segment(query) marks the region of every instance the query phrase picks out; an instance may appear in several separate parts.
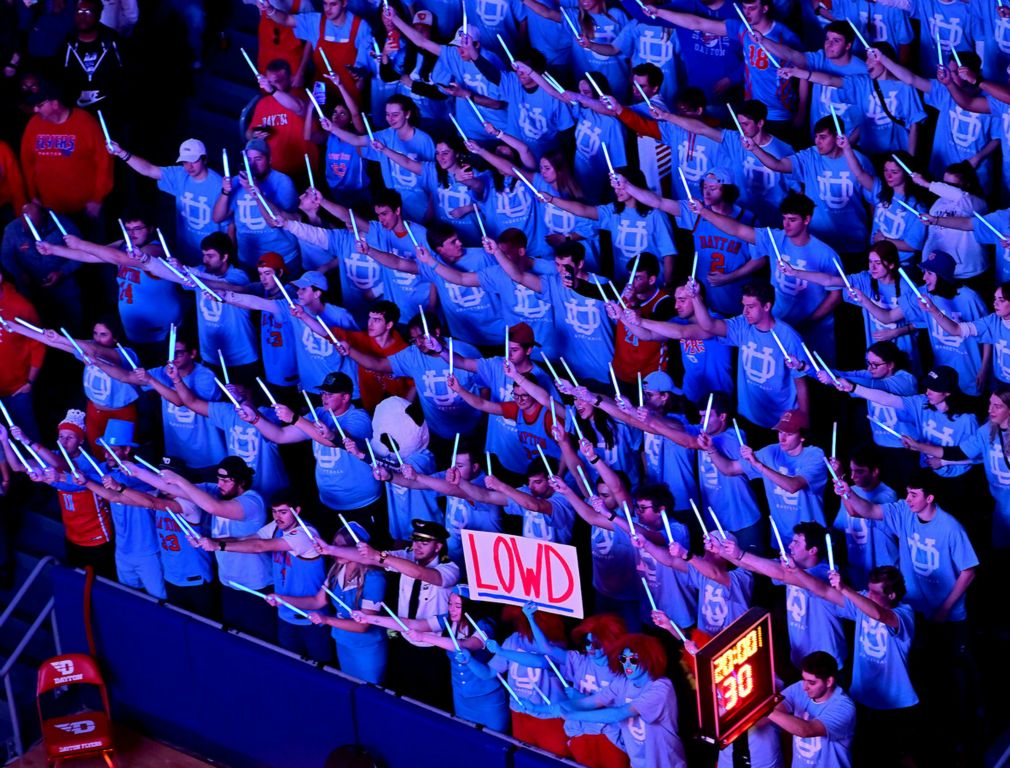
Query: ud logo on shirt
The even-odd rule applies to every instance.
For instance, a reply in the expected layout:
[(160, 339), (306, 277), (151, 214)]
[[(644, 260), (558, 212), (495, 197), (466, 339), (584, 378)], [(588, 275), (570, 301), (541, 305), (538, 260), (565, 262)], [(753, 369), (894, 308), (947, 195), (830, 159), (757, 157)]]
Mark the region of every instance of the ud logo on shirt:
[[(803, 292), (808, 286), (808, 282), (785, 274), (776, 267), (776, 282), (778, 287), (784, 295), (792, 296), (796, 296)], [(790, 265), (799, 270), (804, 270), (807, 264), (806, 260), (796, 258), (787, 254), (784, 257)]]
[[(1007, 465), (1007, 461), (1001, 446), (998, 443), (989, 445), (989, 468), (991, 477), (995, 479), (999, 485), (1005, 487), (1010, 485), (1010, 469)], [(1001, 439), (997, 436), (996, 440)]]
[(850, 516), (848, 522), (846, 529), (847, 534), (855, 545), (862, 547), (868, 543), (869, 539), (869, 526), (866, 519)]
[[(781, 504), (787, 507), (797, 507), (798, 505), (800, 491), (788, 492), (776, 485), (775, 489), (773, 493), (778, 497)], [(784, 476), (791, 477), (787, 468), (783, 466), (778, 466), (777, 471)]]
[(575, 130), (576, 148), (579, 154), (588, 159), (596, 155), (600, 151), (602, 126), (598, 126), (588, 120), (580, 120), (577, 125)]
[(438, 187), (437, 191), (438, 205), (448, 216), (452, 210), (468, 205), (472, 202), (472, 197), (467, 189), (451, 185), (448, 187)]
[(446, 282), (445, 286), (447, 295), (451, 303), (455, 306), (466, 309), (476, 308), (480, 306), (486, 294), (482, 288), (476, 287), (466, 287)]
[(952, 139), (957, 146), (963, 148), (969, 148), (977, 141), (981, 135), (983, 127), (981, 118), (979, 114), (964, 110), (958, 105), (947, 111)]
[(613, 531), (593, 526), (591, 534), (591, 539), (592, 551), (595, 555), (606, 556), (612, 551), (615, 537)]
[(517, 178), (511, 191), (503, 190), (496, 198), (496, 213), (505, 218), (525, 218), (529, 216), (532, 203), (532, 198), (527, 189)]
[(835, 100), (838, 89), (832, 86), (821, 86), (820, 98), (823, 115), (829, 115), (833, 106), (835, 112), (839, 117), (843, 117), (850, 105)]
[(879, 661), (885, 657), (888, 647), (888, 627), (881, 622), (864, 617), (861, 624), (860, 642), (864, 656)]
[[(964, 337), (960, 336), (952, 336), (944, 331), (941, 325), (930, 315), (929, 320), (930, 330), (930, 334), (940, 345), (951, 348), (960, 348), (964, 342)], [(956, 323), (961, 322), (962, 314), (959, 312), (949, 311), (945, 313)]]
[(818, 192), (821, 199), (828, 208), (836, 210), (844, 208), (848, 204), (854, 193), (855, 189), (851, 172), (847, 171), (838, 172), (837, 177), (833, 171), (826, 171), (817, 175)]
[(939, 553), (935, 546), (935, 538), (926, 538), (923, 542), (919, 533), (915, 532), (907, 538), (913, 569), (918, 576), (929, 576), (939, 568)]
[(872, 419), (873, 418), (890, 427), (894, 428), (898, 421), (895, 408), (884, 406), (870, 402)]
[(569, 234), (576, 226), (575, 216), (569, 212), (559, 208), (552, 204), (545, 205), (543, 219), (550, 233)]
[(266, 229), (266, 222), (260, 214), (257, 202), (252, 198), (248, 196), (244, 196), (236, 199), (237, 218), (245, 227), (248, 231), (257, 232)]
[(673, 59), (674, 49), (671, 36), (665, 35), (659, 30), (640, 26), (638, 53), (639, 58), (645, 63), (650, 63), (661, 68)]
[[(793, 741), (796, 752), (804, 759), (812, 762), (814, 757), (819, 753), (822, 747), (822, 737), (815, 737), (803, 738), (796, 736)], [(809, 713), (804, 712), (802, 716), (802, 720), (810, 720)]]
[(867, 30), (867, 37), (870, 42), (880, 43), (888, 41), (888, 28), (881, 14), (875, 14), (870, 18), (867, 11), (860, 10), (859, 14), (862, 24)]
[(517, 664), (516, 662), (510, 662), (508, 673), (510, 682), (516, 690), (531, 695), (533, 692), (533, 685), (539, 685), (542, 675), (542, 670), (538, 668), (532, 668)]
[[(419, 177), (415, 174), (395, 163), (389, 162), (388, 166), (390, 174), (396, 184), (402, 188), (413, 188), (417, 186)], [(412, 160), (417, 160), (417, 152), (404, 152), (405, 155)]]
[(362, 291), (370, 290), (376, 287), (380, 282), (381, 277), (378, 265), (373, 259), (355, 250), (350, 250), (342, 258), (346, 275), (354, 287)]
[(330, 341), (315, 334), (308, 326), (304, 326), (302, 330), (301, 342), (308, 355), (315, 357), (324, 358), (331, 356), (334, 352), (334, 348)]
[(948, 447), (953, 445), (953, 427), (948, 426), (941, 429), (937, 429), (937, 423), (935, 419), (926, 419), (923, 424), (923, 436), (939, 445)]
[(247, 464), (253, 465), (258, 455), (259, 441), (259, 435), (256, 429), (250, 426), (242, 426), (234, 425), (229, 433), (229, 445), (230, 453), (237, 455)]
[(906, 226), (905, 219), (907, 211), (896, 204), (888, 206), (877, 206), (875, 213), (875, 217), (878, 228), (882, 234), (889, 238), (896, 239), (900, 239), (904, 234)]
[(765, 166), (755, 159), (753, 155), (749, 154), (744, 160), (743, 167), (744, 176), (747, 181), (746, 186), (751, 189), (758, 189), (769, 191), (775, 186), (778, 174)]
[(223, 314), (224, 304), (213, 299), (201, 291), (199, 301), (200, 312), (203, 319), (210, 323), (216, 324), (220, 322)]
[(708, 583), (705, 587), (701, 611), (708, 625), (712, 627), (722, 627), (728, 615), (728, 607), (724, 590), (721, 585), (715, 585)]
[(177, 406), (165, 400), (167, 408), (166, 409), (171, 418), (172, 423), (176, 426), (190, 426), (194, 424), (196, 415), (195, 412), (184, 406)]
[[(866, 117), (872, 120), (878, 126), (888, 126), (892, 121), (881, 104), (879, 97), (875, 92), (871, 92), (866, 113)], [(897, 92), (893, 91), (889, 94), (885, 95), (885, 101), (887, 108), (891, 114), (897, 114), (898, 107)]]
[(541, 107), (531, 107), (524, 102), (520, 104), (520, 110), (518, 118), (518, 123), (526, 136), (532, 139), (538, 139), (546, 133), (548, 128), (547, 120)]
[(202, 231), (211, 223), (211, 210), (206, 196), (194, 196), (192, 192), (187, 191), (178, 198), (181, 214), (186, 221), (188, 227), (195, 231)]
[(692, 182), (698, 182), (708, 170), (709, 164), (705, 146), (695, 144), (691, 147), (686, 139), (677, 145), (678, 162), (687, 179)]
[(764, 384), (777, 374), (777, 366), (772, 347), (762, 346), (759, 353), (756, 342), (750, 341), (741, 347), (742, 365), (748, 380), (756, 384)]
[(629, 261), (639, 254), (647, 247), (648, 235), (645, 219), (640, 219), (633, 224), (623, 217), (619, 221), (615, 241), (615, 245), (625, 257)]
[(516, 301), (513, 311), (518, 315), (526, 319), (535, 320), (543, 319), (551, 309), (551, 305), (537, 297), (534, 291), (522, 285), (515, 285), (514, 294)]
[(565, 313), (565, 323), (570, 326), (577, 335), (589, 337), (593, 335), (598, 329), (601, 323), (600, 313), (596, 301), (588, 298), (584, 302), (572, 299), (564, 301)]
[(934, 14), (928, 21), (931, 32), (932, 41), (939, 41), (946, 51), (948, 57), (952, 48), (958, 48), (962, 43), (964, 36), (964, 32), (961, 26), (961, 20), (956, 18), (948, 19), (938, 14)]
[(505, 20), (508, 10), (507, 4), (501, 0), (477, 0), (476, 7), (478, 15), (485, 24), (491, 26), (496, 26), (500, 24)]
[[(994, 31), (994, 39), (1000, 51), (1004, 53), (1010, 53), (1010, 19), (1004, 19), (997, 15), (995, 18)], [(1008, 117), (1005, 113), (1004, 118)]]
[(92, 399), (104, 402), (110, 396), (111, 390), (111, 378), (103, 371), (95, 366), (87, 365), (84, 370), (84, 388), (92, 393)]
[(787, 596), (786, 609), (790, 616), (792, 623), (805, 630), (808, 605), (808, 598), (805, 590), (789, 585), (787, 587)]
[(447, 387), (447, 372), (441, 373), (429, 369), (424, 372), (422, 379), (423, 385), (422, 396), (430, 400), (440, 407), (444, 408), (453, 405), (456, 401), (461, 399), (457, 393)]
[(325, 469), (333, 469), (341, 459), (343, 451), (343, 449), (333, 448), (313, 442), (313, 450), (318, 468)]

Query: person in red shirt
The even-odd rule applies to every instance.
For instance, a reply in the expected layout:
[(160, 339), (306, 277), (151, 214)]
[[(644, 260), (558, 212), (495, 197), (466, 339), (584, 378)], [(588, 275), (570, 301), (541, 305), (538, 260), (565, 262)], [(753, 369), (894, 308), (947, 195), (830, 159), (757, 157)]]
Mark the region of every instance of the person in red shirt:
[[(24, 185), (24, 181), (16, 155), (7, 143), (0, 139), (0, 222), (7, 221), (19, 215), (27, 201)], [(8, 207), (12, 208), (10, 214), (5, 214), (4, 209)]]
[(98, 121), (84, 110), (68, 106), (55, 86), (42, 81), (37, 92), (30, 94), (28, 100), (35, 113), (26, 126), (21, 145), (21, 163), (29, 198), (61, 214), (76, 214), (83, 211), (92, 219), (98, 218), (104, 200), (113, 187), (113, 159), (106, 149), (104, 137)]
[[(617, 322), (613, 366), (618, 380), (628, 384), (636, 383), (638, 372), (666, 371), (668, 359), (668, 340), (644, 338), (623, 322), (620, 306), (613, 302), (607, 302), (607, 315)], [(658, 286), (660, 267), (658, 257), (643, 251), (638, 258), (638, 269), (631, 284), (625, 288), (623, 299), (628, 308), (636, 311), (641, 318), (664, 321), (670, 320), (676, 313), (675, 302), (669, 294)]]
[[(304, 86), (306, 69), (312, 53), (312, 48), (304, 41), (297, 38), (291, 28), (271, 19), (265, 14), (261, 13), (258, 28), (258, 43), (257, 66), (264, 71), (272, 61), (282, 59), (288, 63), (292, 72), (292, 87), (300, 89)], [(287, 4), (281, 0), (275, 0), (275, 4), (282, 10), (291, 14), (297, 14), (305, 10), (304, 5), (312, 5), (301, 0), (287, 0)]]
[[(39, 435), (34, 413), (32, 391), (43, 363), (46, 347), (39, 342), (6, 330), (0, 325), (0, 397), (16, 423), (20, 425), (28, 435), (35, 436)], [(0, 315), (6, 324), (13, 323), (17, 317), (36, 325), (40, 323), (37, 311), (28, 300), (18, 293), (8, 275), (0, 269)]]
[(271, 62), (266, 69), (266, 73), (258, 78), (259, 85), (266, 95), (260, 98), (254, 109), (247, 132), (247, 139), (258, 138), (266, 141), (270, 149), (272, 167), (302, 182), (308, 181), (303, 157), (307, 152), (311, 163), (315, 168), (318, 158), (318, 147), (304, 138), (305, 128), (305, 115), (309, 102), (292, 91), (292, 75), (291, 68), (287, 61), (279, 59)]

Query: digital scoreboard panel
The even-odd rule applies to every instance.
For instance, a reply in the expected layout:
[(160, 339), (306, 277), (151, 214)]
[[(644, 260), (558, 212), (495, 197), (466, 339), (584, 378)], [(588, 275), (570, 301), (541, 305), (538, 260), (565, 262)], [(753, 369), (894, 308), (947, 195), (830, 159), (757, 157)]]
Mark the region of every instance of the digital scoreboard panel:
[(775, 679), (771, 615), (758, 607), (749, 610), (711, 640), (696, 654), (698, 711), (701, 737), (723, 748), (740, 736), (758, 720), (768, 714), (778, 701)]

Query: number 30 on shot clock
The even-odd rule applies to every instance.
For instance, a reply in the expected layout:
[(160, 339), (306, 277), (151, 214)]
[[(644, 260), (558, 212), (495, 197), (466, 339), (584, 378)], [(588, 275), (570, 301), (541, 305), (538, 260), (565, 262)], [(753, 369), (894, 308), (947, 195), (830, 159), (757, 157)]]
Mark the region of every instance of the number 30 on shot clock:
[(716, 636), (697, 652), (698, 706), (701, 737), (724, 748), (772, 710), (777, 702), (770, 613), (756, 608), (748, 611)]

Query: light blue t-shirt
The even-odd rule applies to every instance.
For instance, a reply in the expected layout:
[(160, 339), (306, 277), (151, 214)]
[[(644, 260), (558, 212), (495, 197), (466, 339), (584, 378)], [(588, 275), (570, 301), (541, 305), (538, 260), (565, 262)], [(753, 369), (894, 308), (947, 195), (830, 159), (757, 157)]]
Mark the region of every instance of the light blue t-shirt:
[[(392, 161), (385, 153), (379, 153), (367, 146), (361, 149), (361, 154), (365, 159), (378, 161), (382, 170), (383, 181), (387, 188), (397, 191), (402, 197), (402, 212), (405, 219), (421, 221), (425, 218), (428, 207), (428, 200), (421, 183), (421, 176)], [(403, 139), (392, 127), (375, 132), (375, 139), (381, 142), (387, 147), (413, 160), (429, 161), (434, 159), (434, 142), (428, 134), (416, 127), (410, 139)]]
[[(300, 385), (303, 389), (318, 394), (321, 386), (327, 375), (332, 372), (343, 372), (352, 380), (354, 389), (353, 398), (359, 397), (358, 384), (357, 365), (350, 356), (344, 357), (337, 352), (336, 348), (328, 338), (317, 335), (309, 325), (300, 321), (294, 326), (296, 358)], [(331, 328), (358, 330), (358, 327), (350, 313), (338, 306), (326, 303), (318, 317), (320, 322)]]
[[(438, 495), (432, 490), (408, 488), (391, 482), (386, 484), (386, 493), (389, 515), (389, 532), (392, 540), (408, 540), (413, 532), (411, 520), (418, 519), (442, 523), (445, 517), (438, 506)], [(435, 467), (435, 458), (429, 450), (423, 449), (409, 456), (404, 456), (404, 461), (412, 466), (421, 474), (433, 474)]]
[[(448, 361), (438, 355), (422, 353), (415, 343), (388, 358), (394, 376), (413, 378), (417, 392), (417, 397), (422, 409), (426, 423), (431, 431), (443, 438), (452, 439), (456, 433), (468, 434), (476, 428), (482, 417), (481, 413), (466, 403), (459, 394), (450, 389), (447, 384), (449, 373)], [(455, 368), (453, 373), (460, 385), (471, 392), (475, 391), (474, 375), (465, 370)], [(456, 354), (471, 358), (480, 357), (475, 347), (461, 341), (453, 343)]]
[(830, 697), (825, 701), (816, 704), (804, 691), (800, 681), (786, 688), (782, 693), (789, 712), (800, 719), (821, 721), (827, 736), (805, 737), (793, 736), (793, 768), (848, 768), (852, 765), (850, 753), (851, 743), (856, 728), (856, 707), (844, 690), (837, 686)]
[(572, 127), (573, 121), (567, 105), (534, 85), (532, 91), (527, 91), (522, 85), (517, 74), (506, 72), (502, 76), (499, 87), (502, 98), (508, 105), (508, 124), (507, 133), (518, 138), (526, 144), (535, 157), (540, 157), (558, 146), (562, 133)]
[[(927, 328), (934, 357), (934, 365), (944, 365), (952, 367), (958, 374), (958, 383), (964, 394), (979, 395), (976, 377), (981, 365), (980, 347), (974, 340), (949, 334), (941, 327), (932, 314), (925, 312), (917, 298), (910, 291), (899, 296), (899, 306), (906, 319), (917, 328)], [(919, 291), (930, 298), (940, 311), (955, 322), (971, 322), (983, 317), (986, 313), (985, 305), (972, 289), (962, 285), (952, 300), (929, 293), (923, 286)]]
[(176, 210), (176, 237), (173, 255), (189, 266), (200, 265), (202, 261), (201, 241), (209, 235), (225, 229), (227, 222), (216, 223), (211, 216), (214, 204), (221, 192), (222, 176), (215, 171), (208, 168), (204, 179), (200, 182), (190, 176), (181, 165), (160, 167), (161, 177), (157, 183), (158, 189), (174, 197)]
[[(503, 510), (505, 514), (521, 516), (523, 520), (523, 528), (522, 533), (524, 537), (565, 544), (571, 541), (572, 527), (576, 514), (569, 501), (559, 493), (553, 492), (546, 500), (552, 509), (550, 513), (536, 512), (524, 509), (510, 499)], [(532, 495), (528, 486), (524, 484), (518, 491)]]
[(825, 452), (817, 446), (803, 446), (797, 456), (790, 455), (776, 443), (760, 449), (755, 454), (759, 462), (784, 475), (804, 478), (809, 486), (793, 493), (789, 493), (761, 474), (754, 465), (744, 459), (740, 463), (747, 476), (752, 479), (762, 479), (772, 516), (781, 532), (785, 533), (793, 530), (794, 526), (802, 522), (815, 522), (823, 526), (825, 522), (823, 507), (824, 490), (827, 479), (827, 472), (824, 462)]
[[(668, 486), (674, 497), (675, 509), (688, 509), (689, 499), (697, 498), (698, 487), (694, 471), (694, 450), (683, 446), (663, 436), (646, 431), (643, 440), (643, 456), (646, 481), (652, 483), (663, 483)], [(680, 416), (669, 416), (670, 420), (679, 423), (687, 432), (689, 427)]]
[[(450, 535), (447, 544), (447, 552), (450, 558), (458, 564), (463, 564), (464, 559), (462, 546), (461, 533), (463, 529), (492, 532), (502, 531), (501, 508), (496, 505), (478, 502), (472, 502), (468, 499), (452, 496), (446, 496), (445, 517), (445, 526)], [(485, 475), (483, 471), (479, 471), (470, 482), (479, 487), (483, 487)], [(434, 478), (445, 479), (445, 471), (434, 474)]]
[(657, 256), (660, 262), (659, 282), (664, 283), (662, 263), (665, 256), (676, 254), (677, 250), (674, 243), (669, 218), (658, 210), (650, 209), (643, 215), (633, 205), (625, 204), (620, 212), (615, 204), (598, 206), (598, 229), (608, 231), (611, 235), (614, 254), (614, 280), (621, 284), (625, 283), (629, 277), (632, 265), (636, 257), (645, 250)]
[[(206, 418), (184, 406), (177, 406), (162, 397), (162, 415), (164, 430), (165, 454), (183, 459), (189, 468), (201, 468), (213, 466), (225, 455), (225, 446), (222, 432)], [(208, 401), (218, 400), (221, 396), (212, 371), (197, 363), (189, 375), (183, 377), (183, 382), (198, 398)], [(150, 371), (151, 376), (167, 387), (175, 387), (162, 367)]]
[[(256, 362), (258, 358), (255, 342), (255, 332), (250, 314), (247, 310), (217, 301), (198, 289), (196, 299), (200, 354), (203, 360), (217, 363), (221, 352), (227, 366), (247, 365)], [(212, 279), (225, 282), (239, 290), (250, 283), (244, 271), (236, 267), (229, 266), (224, 276), (212, 276), (200, 267), (192, 270), (203, 280)]]
[[(784, 358), (770, 331), (761, 331), (749, 323), (740, 315), (726, 321), (726, 344), (740, 348), (737, 382), (740, 414), (759, 426), (773, 428), (783, 412), (797, 407), (797, 393), (794, 379), (801, 377), (802, 373), (786, 367)], [(786, 350), (796, 360), (804, 359), (800, 338), (792, 328), (782, 321), (776, 321), (773, 328)]]
[[(251, 554), (226, 551), (214, 552), (217, 563), (218, 577), (222, 585), (231, 589), (227, 582), (234, 581), (243, 586), (258, 590), (264, 589), (272, 584), (272, 558), (270, 553)], [(239, 538), (255, 534), (266, 524), (267, 508), (263, 499), (256, 491), (247, 491), (233, 499), (243, 508), (244, 518), (240, 520), (214, 516), (211, 525), (211, 537), (216, 538), (234, 537)], [(215, 498), (220, 498), (218, 487), (215, 483), (201, 483), (198, 487)]]
[[(930, 79), (931, 89), (924, 97), (925, 103), (939, 112), (930, 160), (929, 170), (932, 178), (942, 178), (944, 169), (954, 163), (965, 161), (977, 154), (990, 140), (998, 137), (998, 128), (991, 114), (985, 114), (968, 111), (957, 105), (947, 88), (936, 79)], [(992, 164), (992, 156), (988, 155), (976, 168), (980, 186), (985, 190), (989, 189)], [(948, 9), (959, 6), (967, 10), (968, 4), (961, 2), (948, 3), (935, 3), (938, 7)]]
[[(763, 226), (781, 226), (780, 202), (789, 190), (788, 175), (766, 168), (752, 153), (743, 148), (740, 133), (734, 130), (723, 130), (718, 165), (729, 169), (733, 175), (733, 183), (741, 191), (737, 204), (755, 213), (758, 222)], [(772, 137), (762, 148), (776, 158), (794, 155), (794, 148), (779, 138)]]
[[(847, 111), (845, 125), (847, 133), (859, 127), (859, 147), (862, 152), (872, 155), (909, 149), (909, 127), (926, 119), (919, 92), (910, 86), (896, 80), (880, 78), (876, 82), (888, 111), (883, 108), (872, 78), (860, 75), (844, 78), (842, 86), (839, 90), (840, 98), (853, 106)], [(904, 126), (898, 125), (887, 112), (903, 122)]]
[[(211, 423), (223, 433), (226, 443), (228, 455), (237, 456), (255, 471), (251, 487), (267, 499), (271, 499), (275, 493), (288, 486), (288, 476), (281, 455), (280, 446), (264, 438), (260, 432), (253, 426), (239, 418), (233, 405), (229, 402), (210, 402), (208, 406), (208, 417)], [(262, 407), (258, 412), (262, 418), (276, 424), (276, 417), (273, 408)]]
[[(320, 501), (330, 509), (341, 510), (359, 509), (376, 501), (382, 493), (382, 485), (374, 478), (371, 467), (367, 460), (360, 460), (349, 454), (341, 447), (329, 447), (313, 440), (312, 449), (316, 463), (315, 476)], [(363, 410), (352, 406), (336, 419), (345, 433), (357, 442), (360, 448), (364, 450), (364, 442), (370, 439), (373, 433), (371, 421), (367, 413)], [(329, 428), (335, 429), (332, 416), (321, 408), (317, 408), (314, 415)]]
[[(807, 196), (817, 203), (809, 225), (811, 233), (817, 237), (832, 242), (836, 249), (844, 253), (862, 252), (865, 248), (868, 236), (869, 217), (860, 192), (860, 187), (843, 153), (834, 158), (821, 154), (814, 146), (800, 151), (791, 156), (793, 179), (801, 184)], [(873, 166), (865, 156), (857, 152), (856, 157), (864, 171), (872, 172)]]
[[(914, 611), (908, 603), (901, 603), (892, 609), (898, 619), (899, 627), (893, 628), (866, 615), (847, 597), (844, 606), (835, 607), (839, 617), (855, 621), (856, 625), (854, 648), (853, 676), (851, 690), (853, 699), (862, 705), (874, 710), (889, 710), (914, 706), (919, 700), (909, 675), (909, 654), (912, 644), (915, 626)], [(862, 592), (865, 598), (868, 592)]]
[(716, 635), (749, 609), (753, 587), (753, 573), (739, 568), (728, 571), (729, 587), (705, 576), (694, 568), (690, 568), (687, 572), (688, 583), (698, 592), (698, 609), (697, 628), (712, 636)]
[[(275, 593), (296, 597), (311, 597), (317, 594), (325, 576), (324, 558), (317, 553), (308, 537), (296, 522), (289, 531), (282, 531), (272, 519), (256, 534), (263, 539), (285, 538), (293, 548), (271, 552), (272, 574)], [(280, 605), (278, 609), (278, 617), (281, 621), (300, 626), (307, 626), (311, 623), (309, 619), (299, 615), (286, 606)], [(318, 532), (313, 526), (305, 524), (313, 537), (319, 538)]]
[[(295, 237), (283, 229), (270, 226), (264, 218), (255, 195), (248, 192), (236, 182), (229, 200), (229, 210), (234, 217), (240, 266), (254, 270), (260, 256), (268, 252), (277, 252), (287, 265), (295, 263), (299, 254), (298, 244)], [(257, 188), (275, 214), (280, 211), (291, 212), (296, 210), (298, 203), (297, 191), (291, 178), (277, 170), (271, 170), (265, 178), (256, 180)]]
[[(121, 408), (137, 400), (140, 392), (136, 386), (114, 379), (96, 365), (85, 365), (83, 375), (83, 387), (85, 395), (89, 401), (102, 408), (109, 409), (116, 409)], [(125, 346), (126, 359), (123, 351), (117, 351), (119, 367), (130, 368), (128, 360), (139, 366), (140, 362), (137, 352)], [(74, 351), (74, 357), (79, 360), (83, 360), (80, 355)]]
[[(725, 475), (720, 472), (706, 451), (698, 451), (698, 471), (704, 508), (713, 507), (724, 528), (729, 531), (738, 531), (755, 524), (762, 516), (752, 487), (746, 475)], [(733, 429), (712, 436), (713, 446), (727, 459), (741, 461), (740, 444)], [(706, 528), (713, 528), (716, 522), (709, 516), (705, 518)], [(746, 443), (747, 436), (741, 427), (741, 435)]]
[[(840, 669), (844, 667), (847, 656), (846, 641), (841, 623), (833, 609), (833, 604), (797, 586), (786, 584), (786, 609), (788, 634), (790, 642), (790, 659), (795, 668), (800, 668), (803, 658), (815, 651), (823, 651), (832, 655), (836, 660)], [(827, 583), (829, 570), (827, 562), (822, 561), (805, 571), (812, 577)], [(782, 584), (777, 580), (772, 581), (776, 584)]]
[[(886, 565), (897, 565), (899, 557), (899, 548), (897, 539), (894, 533), (884, 528), (882, 521), (850, 516), (842, 504), (832, 525), (833, 530), (844, 533), (846, 545), (848, 566), (848, 583), (859, 589), (865, 589), (868, 583), (868, 574), (873, 568)], [(852, 493), (874, 504), (885, 504), (897, 501), (897, 494), (888, 486), (882, 483), (870, 491), (851, 485)]]
[[(497, 343), (502, 337), (501, 312), (496, 296), (479, 286), (472, 287), (462, 286), (446, 281), (438, 275), (433, 267), (419, 262), (418, 266), (422, 279), (435, 285), (439, 299), (439, 305), (445, 316), (450, 336), (472, 345), (489, 345)], [(495, 264), (494, 259), (482, 249), (472, 248), (465, 250), (464, 255), (451, 267), (468, 272), (475, 272)]]
[(588, 282), (581, 283), (579, 292), (564, 286), (560, 275), (552, 269), (552, 273), (542, 275), (540, 279), (546, 297), (554, 309), (555, 317), (555, 340), (554, 351), (568, 362), (577, 377), (595, 378), (612, 363), (614, 355), (614, 329), (599, 295), (594, 296), (590, 291)]

